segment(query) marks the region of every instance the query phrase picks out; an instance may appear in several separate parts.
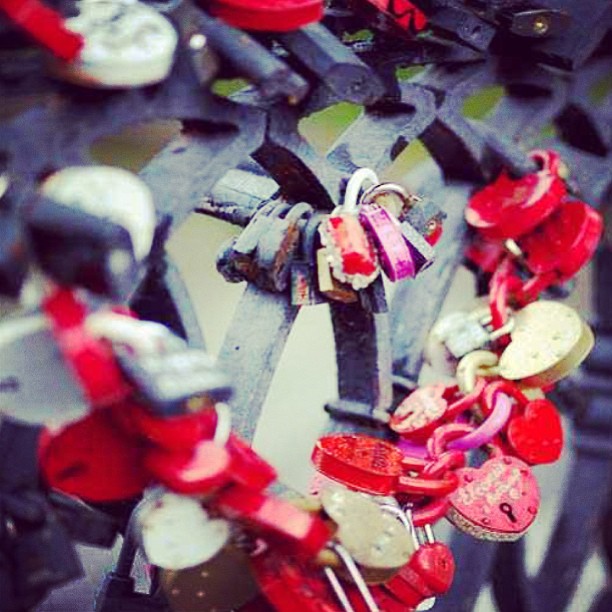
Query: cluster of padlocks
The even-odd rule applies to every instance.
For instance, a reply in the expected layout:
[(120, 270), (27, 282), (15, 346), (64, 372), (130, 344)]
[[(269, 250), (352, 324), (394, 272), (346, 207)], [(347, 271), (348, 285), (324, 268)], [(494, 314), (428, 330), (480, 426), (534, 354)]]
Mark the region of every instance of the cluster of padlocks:
[[(464, 258), (487, 297), (474, 299), (474, 310), (446, 315), (430, 330), (426, 357), (441, 382), (415, 388), (390, 413), (376, 416), (386, 424), (381, 438), (348, 431), (321, 436), (311, 454), (317, 474), (308, 496), (279, 488), (276, 470), (231, 430), (232, 382), (205, 351), (191, 347), (164, 325), (140, 319), (125, 304), (145, 273), (147, 259), (157, 240), (154, 195), (136, 174), (108, 166), (70, 166), (41, 177), (37, 195), (23, 212), (21, 225), (29, 261), (16, 273), (21, 311), (0, 323), (0, 354), (18, 354), (30, 341), (48, 345), (58, 369), (46, 374), (31, 370), (11, 378), (10, 366), (0, 366), (3, 384), (37, 389), (37, 400), (65, 384), (86, 401), (87, 414), (51, 414), (44, 424), (22, 420), (18, 403), (8, 406), (0, 424), (2, 533), (0, 548), (0, 610), (30, 610), (53, 589), (79, 577), (83, 571), (74, 542), (111, 547), (118, 532), (128, 533), (141, 549), (168, 608), (178, 612), (221, 611), (404, 612), (429, 609), (452, 585), (456, 562), (448, 546), (435, 540), (433, 526), (444, 518), (477, 539), (512, 542), (525, 534), (539, 513), (540, 497), (532, 466), (556, 462), (562, 453), (564, 434), (557, 407), (545, 396), (586, 358), (595, 343), (591, 329), (573, 308), (555, 299), (592, 258), (604, 230), (600, 213), (572, 195), (567, 168), (555, 150), (536, 150), (528, 155), (537, 170), (518, 178), (506, 170), (465, 202), (465, 220), (472, 230)], [(408, 186), (383, 181), (368, 167), (346, 173), (342, 204), (327, 214), (304, 204), (263, 203), (243, 231), (219, 256), (218, 268), (229, 281), (251, 281), (273, 291), (285, 291), (295, 307), (330, 302), (357, 303), (383, 272), (388, 282), (407, 282), (435, 266), (435, 249), (443, 231), (445, 213), (433, 201), (411, 192)], [(73, 86), (120, 89), (150, 86), (168, 78), (180, 40), (174, 24), (154, 7), (138, 0), (82, 0), (76, 16), (66, 18), (36, 0), (0, 0), (0, 10), (50, 53), (49, 73)], [(238, 29), (287, 32), (321, 19), (324, 2), (311, 0), (213, 0), (201, 3), (209, 14)], [(426, 15), (410, 3), (370, 1), (354, 8), (414, 34), (424, 27)], [(193, 33), (187, 42), (193, 51), (205, 52), (207, 37)], [(270, 226), (282, 227), (279, 241)]]

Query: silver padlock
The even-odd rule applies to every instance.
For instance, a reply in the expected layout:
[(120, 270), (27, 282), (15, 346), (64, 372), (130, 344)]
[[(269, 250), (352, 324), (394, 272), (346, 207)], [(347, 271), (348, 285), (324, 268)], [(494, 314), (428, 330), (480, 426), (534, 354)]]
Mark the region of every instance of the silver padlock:
[(459, 359), (473, 351), (481, 349), (503, 336), (511, 332), (514, 326), (514, 319), (510, 317), (507, 324), (497, 330), (492, 330), (488, 327), (491, 322), (491, 316), (488, 307), (483, 307), (470, 313), (464, 312), (455, 312), (445, 316), (434, 325), (430, 335), (433, 340), (443, 343), (453, 357)]

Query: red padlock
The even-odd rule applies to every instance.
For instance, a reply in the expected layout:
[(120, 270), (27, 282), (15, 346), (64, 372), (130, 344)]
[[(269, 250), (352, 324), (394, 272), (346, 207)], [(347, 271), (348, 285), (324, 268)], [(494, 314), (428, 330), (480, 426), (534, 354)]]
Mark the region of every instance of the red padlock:
[(336, 603), (332, 592), (326, 583), (322, 570), (308, 565), (302, 564), (273, 549), (269, 549), (264, 552), (251, 557), (251, 565), (261, 590), (277, 612), (293, 612), (297, 610), (307, 612), (340, 612), (341, 608)]
[(54, 10), (46, 6), (37, 0), (0, 0), (0, 9), (6, 13), (9, 19), (25, 31), (31, 37), (59, 58), (65, 61), (71, 61), (77, 58), (84, 45), (83, 37), (71, 31), (66, 28), (62, 16)]
[(441, 423), (450, 421), (476, 404), (484, 387), (484, 381), (479, 380), (473, 392), (464, 396), (460, 394), (457, 385), (431, 385), (419, 388), (412, 392), (396, 409), (390, 421), (390, 428), (403, 437), (417, 443), (426, 441), (431, 434)]
[(124, 400), (131, 394), (132, 390), (124, 378), (115, 358), (111, 345), (106, 341), (94, 337), (88, 333), (85, 324), (88, 313), (86, 305), (79, 299), (74, 291), (66, 289), (56, 289), (43, 301), (43, 308), (50, 322), (51, 329), (63, 356), (68, 363), (79, 382), (92, 407), (107, 406)]
[(446, 545), (440, 542), (429, 542), (420, 546), (415, 552), (408, 563), (395, 577), (385, 584), (384, 588), (410, 608), (415, 608), (425, 600), (437, 595), (442, 595), (450, 589), (454, 578), (455, 564), (452, 553)]
[(411, 457), (405, 459), (401, 450), (389, 442), (368, 436), (356, 434), (335, 434), (319, 438), (312, 453), (312, 461), (319, 472), (351, 489), (375, 495), (385, 495), (406, 494), (414, 496), (443, 497), (455, 489), (458, 483), (454, 474), (450, 473), (441, 478), (423, 479), (407, 475), (413, 464)]
[(482, 396), (482, 409), (488, 414), (491, 410), (497, 393), (502, 392), (514, 399), (516, 404), (513, 410), (514, 415), (509, 421), (505, 431), (505, 439), (507, 443), (508, 451), (529, 465), (552, 463), (560, 458), (563, 448), (564, 440), (562, 424), (558, 411), (554, 404), (546, 399), (529, 400), (516, 385), (508, 381), (497, 381), (487, 385)]
[(540, 170), (518, 179), (511, 179), (505, 171), (491, 184), (476, 193), (471, 197), (465, 212), (465, 217), (468, 223), (488, 238), (505, 240), (510, 238), (516, 239), (530, 232), (554, 212), (561, 202), (566, 193), (566, 185), (560, 175), (560, 158), (554, 151), (532, 151), (529, 157), (541, 166)]
[(202, 3), (208, 11), (215, 16), (222, 19), (232, 26), (248, 30), (273, 31), (281, 32), (295, 30), (320, 20), (323, 15), (323, 0), (209, 0)]
[[(149, 473), (143, 467), (143, 445), (117, 428), (109, 409), (101, 409), (94, 412), (56, 432), (49, 432), (40, 450), (40, 466), (41, 472), (48, 486), (89, 502), (111, 502), (129, 499), (141, 494), (151, 480)], [(119, 409), (129, 409), (129, 406), (120, 406)]]
[(200, 441), (194, 448), (183, 451), (170, 450), (157, 447), (148, 449), (144, 459), (144, 464), (150, 475), (174, 492), (189, 495), (207, 495), (232, 482), (231, 475), (231, 456), (226, 447), (218, 444), (211, 440)]
[(282, 499), (238, 485), (233, 485), (220, 492), (214, 501), (216, 508), (229, 519), (241, 521), (267, 541), (292, 555), (309, 558), (316, 556), (328, 542), (332, 534), (330, 529), (322, 519), (297, 507)]
[[(133, 404), (130, 410), (118, 410), (113, 412), (118, 425), (129, 435), (145, 440), (149, 443), (167, 450), (184, 452), (196, 446), (200, 441), (212, 439), (216, 430), (217, 416), (213, 406), (191, 413), (161, 417), (153, 413), (145, 406), (138, 404)], [(202, 399), (203, 406), (210, 406), (210, 402)]]
[(603, 234), (603, 220), (600, 214), (588, 204), (578, 201), (566, 201), (544, 222), (531, 233), (519, 240), (518, 245), (523, 253), (525, 266), (536, 276), (549, 275), (552, 284), (564, 282), (572, 278), (592, 257)]
[(427, 19), (424, 13), (414, 6), (414, 4), (408, 0), (366, 0), (386, 15), (390, 17), (400, 28), (410, 33), (416, 33), (424, 29), (427, 24)]

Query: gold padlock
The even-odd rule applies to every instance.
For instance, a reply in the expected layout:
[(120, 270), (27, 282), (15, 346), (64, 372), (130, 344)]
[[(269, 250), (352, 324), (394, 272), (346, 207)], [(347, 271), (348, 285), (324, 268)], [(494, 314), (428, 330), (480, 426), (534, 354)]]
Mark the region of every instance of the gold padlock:
[(499, 362), (499, 373), (504, 379), (512, 380), (529, 387), (543, 387), (554, 383), (567, 376), (580, 365), (594, 347), (594, 333), (573, 308), (561, 303), (552, 301), (537, 301), (514, 313), (515, 326), (510, 335), (511, 342), (501, 355)]
[(332, 276), (330, 263), (325, 249), (322, 248), (317, 250), (317, 270), (318, 284), (320, 293), (330, 299), (346, 303), (356, 302), (358, 298), (357, 292), (348, 285), (342, 283)]
[(160, 583), (168, 601), (169, 606), (173, 612), (229, 612), (239, 608), (255, 598), (259, 593), (259, 588), (250, 568), (247, 553), (232, 543), (227, 545), (213, 559), (195, 567), (179, 571), (160, 570)]

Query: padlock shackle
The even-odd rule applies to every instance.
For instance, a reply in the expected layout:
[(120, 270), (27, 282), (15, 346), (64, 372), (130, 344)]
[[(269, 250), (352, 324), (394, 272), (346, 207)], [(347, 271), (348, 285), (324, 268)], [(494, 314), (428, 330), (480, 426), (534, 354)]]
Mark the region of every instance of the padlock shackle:
[(347, 213), (356, 214), (358, 207), (361, 202), (360, 193), (365, 182), (369, 182), (375, 185), (379, 183), (378, 175), (372, 170), (368, 168), (361, 168), (354, 172), (348, 181), (342, 206), (342, 212)]

